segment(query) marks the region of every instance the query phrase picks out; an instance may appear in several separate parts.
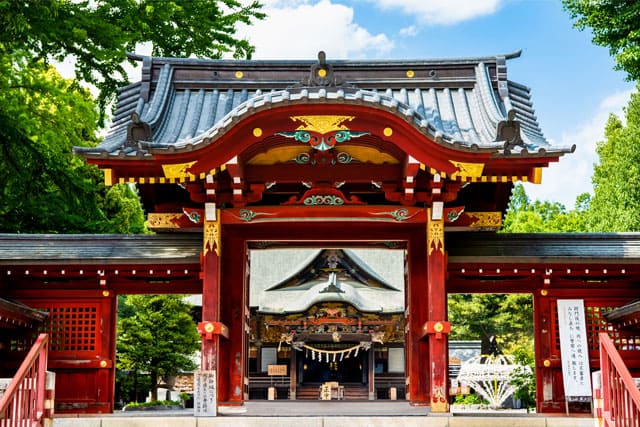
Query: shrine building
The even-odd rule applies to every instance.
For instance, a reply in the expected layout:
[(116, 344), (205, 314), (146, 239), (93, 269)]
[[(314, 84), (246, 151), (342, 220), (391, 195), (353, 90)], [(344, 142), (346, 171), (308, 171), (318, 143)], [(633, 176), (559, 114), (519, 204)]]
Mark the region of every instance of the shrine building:
[[(560, 299), (584, 299), (590, 369), (598, 369), (598, 331), (614, 335), (630, 368), (640, 369), (636, 337), (606, 320), (603, 314), (637, 299), (636, 283), (640, 280), (640, 238), (634, 234), (498, 234), (515, 182), (541, 183), (544, 168), (576, 148), (550, 145), (537, 123), (529, 88), (508, 78), (507, 64), (521, 53), (472, 58), (428, 60), (331, 60), (321, 51), (317, 59), (304, 61), (203, 60), (133, 56), (142, 63), (141, 80), (121, 89), (109, 133), (96, 148), (75, 148), (75, 152), (104, 171), (106, 185), (129, 183), (138, 189), (152, 235), (0, 235), (0, 370), (9, 373), (38, 330), (50, 333), (49, 367), (56, 372), (56, 412), (113, 412), (114, 394), (117, 295), (132, 293), (201, 294), (202, 370), (216, 372), (217, 405), (241, 405), (249, 399), (264, 399), (274, 381), (277, 399), (318, 399), (318, 385), (336, 383), (344, 399), (404, 399), (413, 405), (429, 405), (434, 413), (449, 410), (448, 333), (457, 326), (446, 317), (448, 293), (525, 293), (533, 295), (538, 412), (563, 412), (565, 407), (556, 303)], [(287, 255), (273, 265), (276, 251)], [(374, 249), (377, 259), (364, 259)]]

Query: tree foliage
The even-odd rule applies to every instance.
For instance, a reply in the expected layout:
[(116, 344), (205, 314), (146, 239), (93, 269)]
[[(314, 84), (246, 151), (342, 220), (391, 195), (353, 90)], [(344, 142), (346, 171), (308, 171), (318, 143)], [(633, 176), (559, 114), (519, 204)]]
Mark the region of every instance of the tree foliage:
[(91, 0), (76, 1), (66, 0), (0, 0), (0, 43), (6, 50), (23, 49), (36, 61), (53, 59), (61, 61), (71, 57), (75, 62), (76, 75), (78, 79), (96, 86), (100, 91), (99, 104), (102, 112), (114, 97), (118, 88), (124, 85), (127, 79), (124, 67), (127, 51), (135, 52), (137, 45), (144, 43), (152, 43), (152, 55), (187, 57), (191, 56), (219, 58), (228, 53), (235, 58), (249, 58), (254, 50), (247, 40), (236, 38), (234, 34), (238, 23), (250, 24), (252, 20), (265, 17), (260, 11), (261, 6), (256, 0), (246, 5), (237, 0)]
[(3, 202), (0, 206), (0, 232), (32, 233), (139, 232), (144, 231), (144, 221), (137, 194), (127, 187), (115, 186), (107, 189), (101, 184), (102, 176), (98, 170), (72, 154), (72, 147), (96, 143), (97, 112), (90, 94), (74, 80), (62, 78), (53, 67), (41, 61), (32, 62), (23, 52), (4, 52), (0, 49), (0, 194)]
[(533, 309), (532, 296), (528, 294), (494, 294), (449, 294), (448, 307), (449, 319), (452, 325), (450, 340), (483, 340), (483, 351), (488, 351), (490, 337), (495, 336), (501, 349), (505, 353), (510, 354), (516, 351), (533, 353)]
[(54, 68), (40, 61), (33, 62), (20, 51), (9, 53), (0, 49), (0, 192), (3, 202), (0, 206), (0, 232), (79, 232), (92, 230), (104, 218), (98, 207), (98, 201), (94, 183), (98, 176), (95, 169), (89, 168), (71, 153), (72, 146), (95, 143), (95, 133), (97, 116), (94, 104), (89, 93), (74, 81), (61, 78)]
[[(137, 194), (127, 186), (104, 188), (100, 171), (70, 154), (72, 147), (98, 144), (97, 127), (117, 89), (126, 83), (125, 63), (127, 50), (133, 51), (141, 43), (151, 43), (154, 55), (221, 57), (226, 54), (248, 58), (254, 50), (247, 41), (234, 37), (235, 25), (262, 18), (257, 1), (246, 5), (236, 0), (191, 0), (169, 1), (147, 0), (34, 0), (28, 1), (0, 0), (0, 111), (0, 232), (40, 233), (139, 232), (144, 230), (143, 217)], [(48, 63), (53, 60), (74, 62), (77, 80), (63, 79)], [(94, 84), (100, 91), (98, 109), (89, 92), (80, 83)]]
[(590, 197), (587, 193), (578, 196), (575, 210), (567, 210), (563, 203), (546, 201), (530, 201), (522, 185), (518, 184), (514, 188), (501, 232), (508, 233), (555, 232), (580, 232), (587, 231), (586, 212), (589, 208)]
[(628, 74), (628, 80), (640, 81), (640, 4), (635, 0), (563, 0), (564, 7), (575, 21), (575, 25), (579, 30), (591, 29), (593, 36), (592, 40), (594, 44), (609, 48), (610, 53), (616, 61), (616, 69), (623, 70)]
[(640, 217), (638, 213), (640, 209), (640, 148), (637, 143), (640, 139), (640, 93), (632, 93), (629, 103), (625, 109), (625, 121), (614, 115), (610, 116), (605, 128), (605, 140), (597, 143), (597, 151), (600, 161), (595, 165), (592, 180), (594, 187), (594, 194), (588, 210), (588, 226), (591, 231), (608, 232), (623, 232), (640, 231)]
[(152, 400), (157, 400), (157, 386), (159, 378), (174, 375), (180, 371), (194, 370), (196, 366), (190, 358), (200, 346), (200, 337), (190, 312), (191, 306), (184, 302), (182, 295), (128, 295), (120, 300), (117, 340), (117, 366), (120, 370), (149, 373), (151, 378)]

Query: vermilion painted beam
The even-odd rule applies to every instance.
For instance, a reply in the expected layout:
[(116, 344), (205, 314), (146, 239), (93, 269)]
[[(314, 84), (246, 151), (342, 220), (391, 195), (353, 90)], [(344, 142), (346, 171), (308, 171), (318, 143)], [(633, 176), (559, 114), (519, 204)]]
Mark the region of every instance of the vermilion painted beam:
[(342, 181), (355, 182), (382, 182), (386, 181), (399, 182), (402, 178), (402, 166), (398, 164), (391, 165), (385, 164), (380, 165), (372, 164), (339, 164), (323, 167), (306, 164), (290, 164), (282, 165), (245, 165), (244, 178), (249, 182), (300, 182), (301, 180), (317, 182), (338, 182)]
[(223, 224), (236, 224), (283, 223), (291, 221), (304, 221), (353, 223), (358, 222), (380, 225), (383, 223), (396, 224), (423, 223), (426, 221), (425, 209), (414, 207), (380, 206), (356, 205), (348, 205), (344, 206), (304, 206), (304, 210), (297, 206), (260, 206), (237, 209), (226, 209), (220, 212)]

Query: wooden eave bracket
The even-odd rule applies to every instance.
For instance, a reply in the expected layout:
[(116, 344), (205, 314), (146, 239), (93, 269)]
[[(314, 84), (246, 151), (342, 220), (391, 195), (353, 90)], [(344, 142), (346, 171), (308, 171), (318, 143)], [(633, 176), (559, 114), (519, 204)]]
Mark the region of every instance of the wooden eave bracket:
[(214, 336), (218, 335), (222, 336), (227, 339), (229, 338), (229, 330), (227, 326), (220, 322), (210, 321), (204, 321), (198, 323), (197, 328), (199, 334), (206, 340), (213, 340)]

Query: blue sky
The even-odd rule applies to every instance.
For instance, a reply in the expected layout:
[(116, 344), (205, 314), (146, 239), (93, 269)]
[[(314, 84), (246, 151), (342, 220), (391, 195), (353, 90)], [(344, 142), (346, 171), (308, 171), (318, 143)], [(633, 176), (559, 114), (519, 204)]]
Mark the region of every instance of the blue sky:
[(596, 161), (595, 142), (601, 140), (604, 123), (610, 112), (620, 113), (635, 85), (625, 81), (625, 73), (613, 71), (613, 62), (605, 48), (592, 45), (590, 33), (574, 29), (569, 15), (563, 11), (559, 0), (262, 0), (269, 18), (241, 31), (256, 47), (255, 59), (315, 59), (319, 50), (325, 50), (328, 59), (401, 59), (481, 56), (508, 53), (523, 49), (522, 57), (507, 62), (509, 79), (530, 86), (539, 122), (547, 138), (555, 145), (577, 145), (576, 153), (564, 156), (561, 161), (545, 171), (542, 185), (527, 185), (527, 192), (534, 199), (559, 201), (572, 208), (576, 195), (591, 190), (590, 178)]

